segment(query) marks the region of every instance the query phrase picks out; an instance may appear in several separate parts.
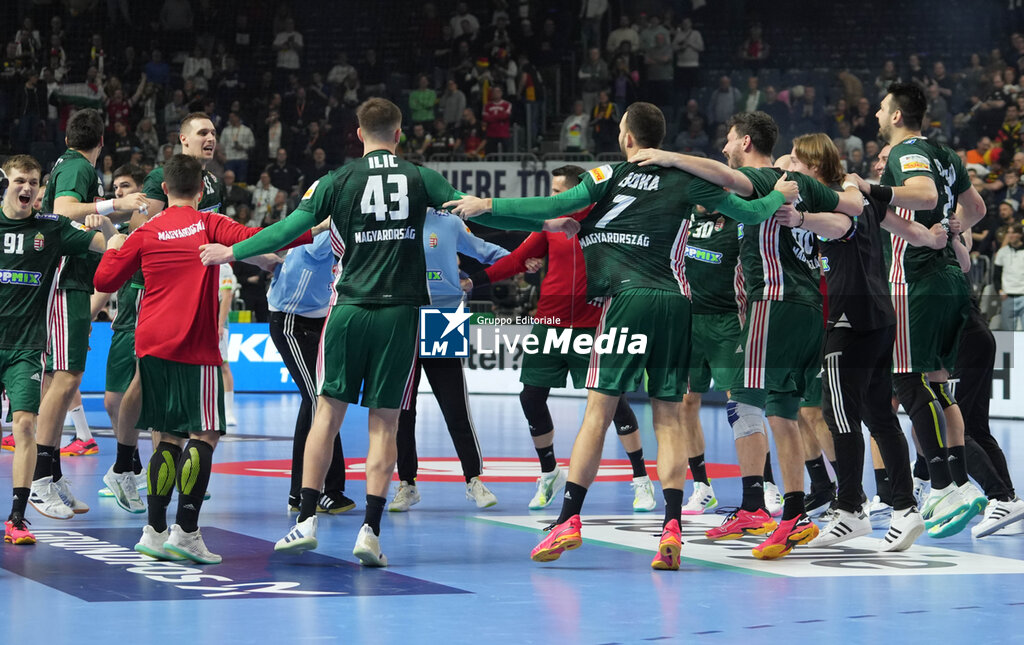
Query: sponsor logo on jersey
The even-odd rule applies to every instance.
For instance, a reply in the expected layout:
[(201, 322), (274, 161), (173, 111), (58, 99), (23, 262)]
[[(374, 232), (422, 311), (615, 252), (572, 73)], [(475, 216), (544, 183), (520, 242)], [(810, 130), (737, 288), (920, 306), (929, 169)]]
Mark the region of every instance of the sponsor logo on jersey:
[(595, 184), (599, 184), (611, 178), (613, 171), (611, 165), (601, 165), (588, 171), (592, 178)]
[(721, 264), (723, 257), (722, 253), (706, 250), (690, 245), (688, 245), (685, 252), (686, 258), (695, 260), (711, 264)]
[(23, 286), (40, 286), (42, 274), (38, 272), (22, 271), (0, 270), (0, 284), (7, 284)]
[(436, 233), (431, 233), (429, 237), (429, 244), (430, 248), (436, 248), (438, 244), (438, 237)]
[(419, 357), (465, 358), (469, 356), (469, 311), (460, 306), (459, 308), (420, 308)]
[(926, 171), (931, 171), (931, 164), (927, 157), (919, 154), (910, 154), (900, 157), (900, 163), (902, 172)]
[(33, 246), (36, 251), (43, 251), (45, 244), (45, 236), (41, 233), (37, 233), (33, 239)]
[(443, 281), (443, 272), (434, 270), (429, 270), (425, 273), (427, 273), (427, 279), (430, 281)]
[(220, 210), (221, 203), (217, 203), (217, 204), (200, 209), (199, 208), (199, 212), (208, 213), (219, 213), (219, 208)]
[(59, 215), (55, 214), (49, 214), (39, 213), (34, 216), (38, 219), (56, 221), (59, 219)]
[(70, 223), (71, 226), (79, 230), (85, 231), (88, 230), (84, 225), (73, 220), (71, 220)]
[(829, 272), (830, 270), (829, 260), (827, 256), (820, 256), (821, 268), (823, 272)]
[(302, 198), (304, 200), (310, 199), (313, 195), (320, 180), (316, 180), (313, 184), (311, 184), (304, 194)]

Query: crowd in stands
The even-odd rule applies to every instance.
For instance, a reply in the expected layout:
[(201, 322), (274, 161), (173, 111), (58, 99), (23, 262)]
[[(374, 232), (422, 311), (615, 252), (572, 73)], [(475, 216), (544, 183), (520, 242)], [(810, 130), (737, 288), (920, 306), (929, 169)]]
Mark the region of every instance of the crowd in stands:
[(1005, 43), (984, 32), (943, 57), (903, 47), (874, 68), (807, 61), (801, 70), (786, 70), (780, 32), (763, 11), (752, 19), (732, 16), (736, 39), (723, 41), (719, 27), (723, 11), (750, 6), (734, 0), (716, 10), (701, 0), (581, 0), (543, 3), (536, 0), (436, 1), (412, 4), (387, 0), (374, 6), (409, 26), (407, 42), (385, 35), (357, 49), (324, 30), (312, 2), (230, 4), (213, 0), (164, 0), (150, 4), (108, 0), (55, 0), (51, 2), (17, 2), (4, 25), (5, 48), (0, 76), (0, 152), (29, 152), (49, 166), (64, 149), (64, 126), (73, 110), (84, 106), (100, 108), (107, 116), (106, 148), (97, 165), (101, 178), (109, 184), (113, 169), (130, 161), (149, 171), (180, 150), (176, 124), (190, 111), (207, 111), (218, 128), (219, 147), (211, 167), (228, 185), (227, 214), (248, 225), (267, 225), (287, 215), (310, 183), (363, 151), (356, 134), (355, 107), (369, 96), (387, 96), (401, 105), (408, 121), (399, 151), (419, 160), (480, 159), (492, 154), (527, 152), (572, 158), (618, 154), (618, 122), (626, 106), (638, 99), (662, 105), (669, 121), (668, 149), (719, 158), (729, 117), (740, 111), (763, 110), (774, 117), (783, 132), (777, 154), (787, 152), (791, 137), (821, 130), (833, 136), (848, 170), (870, 178), (881, 147), (875, 113), (888, 85), (898, 80), (919, 83), (930, 99), (925, 134), (958, 150), (990, 213), (973, 232), (974, 252), (994, 290), (1024, 299), (1024, 260), (1013, 259), (1021, 250), (1024, 90), (1024, 36), (1014, 32)]

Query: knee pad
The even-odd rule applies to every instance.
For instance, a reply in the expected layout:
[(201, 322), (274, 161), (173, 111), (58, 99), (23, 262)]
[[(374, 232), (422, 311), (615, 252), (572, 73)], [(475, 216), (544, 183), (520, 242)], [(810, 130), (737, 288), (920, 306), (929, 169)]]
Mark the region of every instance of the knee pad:
[(520, 400), (523, 411), (528, 423), (531, 436), (535, 437), (545, 435), (554, 429), (550, 414), (546, 404), (549, 388), (545, 388), (528, 385), (524, 385), (523, 389), (520, 394)]
[(949, 382), (944, 382), (942, 383), (930, 383), (931, 387), (938, 401), (940, 407), (944, 410), (957, 404), (953, 390)]
[(893, 382), (896, 395), (908, 416), (912, 416), (938, 398), (935, 392), (928, 384), (923, 374), (919, 373), (893, 374)]
[(624, 397), (620, 397), (613, 419), (617, 435), (624, 436), (634, 433), (638, 430), (638, 421), (634, 412)]
[(728, 421), (733, 431), (735, 440), (758, 433), (765, 434), (763, 419), (763, 410), (752, 405), (728, 400), (726, 407)]

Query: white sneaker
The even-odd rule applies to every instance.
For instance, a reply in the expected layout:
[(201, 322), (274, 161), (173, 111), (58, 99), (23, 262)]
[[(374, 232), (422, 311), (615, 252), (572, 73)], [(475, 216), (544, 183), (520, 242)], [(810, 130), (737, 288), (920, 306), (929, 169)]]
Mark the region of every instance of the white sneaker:
[(529, 510), (537, 510), (545, 508), (551, 504), (558, 494), (564, 487), (567, 480), (567, 471), (560, 467), (556, 467), (556, 469), (548, 473), (542, 473), (540, 478), (537, 481), (537, 490), (528, 505)]
[[(933, 489), (928, 499), (931, 504), (931, 517), (924, 517), (929, 537), (936, 538), (945, 538), (956, 534), (963, 530), (974, 516), (978, 513), (977, 506), (967, 500), (955, 484), (951, 484), (947, 487), (939, 491)], [(934, 496), (940, 498), (937, 502), (931, 503)]]
[(137, 483), (137, 487), (138, 491), (147, 491), (148, 487), (147, 472), (147, 468), (143, 466), (139, 474), (135, 474), (135, 478)]
[(168, 551), (164, 548), (164, 543), (169, 539), (169, 530), (166, 529), (162, 532), (156, 532), (154, 528), (147, 524), (143, 529), (142, 536), (137, 544), (135, 545), (134, 550), (159, 560), (178, 561), (185, 559), (183, 557)]
[(67, 477), (63, 477), (54, 483), (59, 496), (66, 506), (72, 510), (74, 514), (83, 514), (88, 512), (90, 508), (86, 503), (80, 500), (76, 499), (70, 488), (70, 482)]
[(225, 415), (225, 421), (226, 425), (230, 427), (234, 427), (238, 425), (237, 419), (233, 413), (229, 413)]
[(970, 530), (973, 538), (981, 538), (991, 535), (1002, 529), (1020, 521), (1024, 516), (1024, 500), (1015, 497), (1013, 500), (1007, 501), (994, 500), (990, 502), (985, 511), (983, 519)]
[(175, 524), (170, 527), (170, 534), (162, 547), (169, 552), (181, 556), (199, 564), (218, 564), (222, 562), (222, 557), (209, 551), (204, 542), (201, 535), (201, 531), (198, 527), (195, 532), (186, 533), (179, 525)]
[(892, 517), (893, 510), (891, 506), (881, 501), (879, 496), (876, 495), (867, 506), (867, 511), (871, 525), (876, 529), (884, 528), (890, 525)]
[(969, 481), (958, 488), (962, 497), (969, 503), (976, 514), (983, 513), (989, 503), (987, 496), (972, 482)]
[(421, 498), (416, 485), (402, 481), (393, 499), (387, 508), (391, 512), (404, 512), (409, 511), (410, 507), (420, 502)]
[(29, 502), (40, 514), (53, 519), (65, 520), (74, 517), (74, 512), (61, 498), (57, 485), (52, 481), (52, 477), (48, 476), (32, 481), (30, 492)]
[(372, 529), (368, 524), (364, 524), (360, 530), (352, 553), (359, 559), (362, 565), (372, 567), (387, 567), (387, 559), (380, 549), (379, 537), (373, 533)]
[(466, 498), (471, 501), (475, 501), (477, 508), (487, 508), (496, 505), (498, 501), (495, 495), (480, 481), (479, 477), (473, 477), (466, 485)]
[(298, 553), (316, 549), (318, 545), (317, 532), (318, 520), (315, 514), (305, 520), (296, 524), (286, 536), (276, 542), (275, 547), (275, 551)]
[(139, 494), (136, 476), (130, 470), (124, 473), (115, 473), (112, 465), (103, 477), (103, 481), (113, 494), (113, 498), (119, 507), (131, 513), (144, 513), (147, 509)]
[(996, 532), (995, 535), (1002, 536), (1015, 536), (1024, 534), (1024, 520), (1019, 520), (1008, 525)]
[(809, 547), (827, 547), (858, 537), (869, 534), (872, 530), (871, 523), (866, 514), (861, 510), (855, 513), (836, 508), (830, 511), (828, 517), (828, 523), (821, 530), (818, 536), (809, 542)]
[(682, 515), (700, 515), (717, 507), (718, 503), (711, 485), (700, 482), (695, 482), (693, 491), (687, 502), (682, 508)]
[(926, 500), (931, 491), (931, 485), (930, 480), (925, 480), (914, 477), (913, 480), (913, 494), (918, 508), (923, 510), (925, 505)]
[(893, 510), (890, 526), (879, 548), (881, 552), (892, 552), (903, 551), (909, 548), (914, 542), (925, 530), (925, 524), (921, 514), (916, 507), (900, 510)]
[(776, 484), (766, 481), (764, 484), (764, 501), (767, 512), (773, 517), (777, 517), (782, 514), (783, 506), (783, 502), (781, 493)]
[(656, 507), (653, 484), (647, 475), (640, 477), (634, 477), (631, 483), (634, 493), (633, 508), (634, 512), (646, 512), (653, 511)]

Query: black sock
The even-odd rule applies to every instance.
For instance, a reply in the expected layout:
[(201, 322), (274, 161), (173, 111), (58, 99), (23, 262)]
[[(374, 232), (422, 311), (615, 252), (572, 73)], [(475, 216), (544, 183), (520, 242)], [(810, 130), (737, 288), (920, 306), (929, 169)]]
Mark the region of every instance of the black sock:
[(688, 459), (690, 471), (694, 482), (700, 482), (705, 484), (709, 484), (709, 482), (706, 471), (706, 467), (704, 454), (703, 453), (695, 457), (692, 457)]
[(765, 508), (764, 501), (764, 479), (760, 476), (747, 476), (742, 478), (742, 495), (741, 510), (752, 512)]
[(47, 477), (52, 477), (52, 464), (56, 451), (56, 447), (37, 444), (37, 455), (35, 468), (33, 476), (34, 481)]
[(137, 452), (136, 447), (117, 442), (115, 462), (113, 468), (113, 472), (119, 474), (133, 470)]
[(681, 489), (663, 488), (663, 494), (665, 501), (665, 513), (663, 523), (663, 529), (671, 520), (676, 520), (676, 522), (681, 524), (681, 512), (683, 496), (683, 492)]
[(535, 448), (541, 465), (542, 472), (547, 473), (552, 472), (558, 467), (553, 448), (553, 444), (549, 445), (549, 446), (541, 448)]
[(300, 510), (298, 518), (298, 522), (302, 522), (315, 515), (317, 504), (320, 494), (319, 490), (303, 487), (300, 491)]
[(30, 488), (24, 488), (14, 487), (13, 492), (12, 510), (8, 519), (12, 520), (24, 517), (30, 492)]
[(930, 476), (927, 464), (927, 459), (921, 454), (917, 452), (913, 470), (913, 477), (921, 480), (928, 481), (930, 480)]
[(937, 400), (933, 399), (913, 410), (907, 410), (913, 424), (922, 452), (926, 458), (925, 462), (928, 468), (933, 490), (945, 489), (952, 481), (952, 477), (949, 471), (945, 416)]
[(137, 475), (141, 474), (142, 468), (142, 464), (140, 454), (136, 445), (133, 455), (132, 462), (132, 467), (133, 473)]
[(805, 466), (809, 476), (812, 490), (819, 490), (831, 488), (832, 483), (825, 465), (824, 457), (820, 455), (815, 459), (805, 461)]
[(366, 505), (364, 517), (364, 523), (370, 526), (375, 535), (380, 536), (380, 524), (386, 500), (384, 497), (376, 496), (367, 494), (366, 497)]
[(782, 520), (784, 521), (798, 517), (805, 512), (805, 496), (803, 491), (785, 493), (783, 497), (784, 501)]
[(634, 478), (645, 477), (647, 476), (643, 454), (642, 446), (641, 448), (633, 452), (627, 452), (627, 457), (629, 458), (632, 468)]
[(876, 492), (881, 502), (892, 507), (892, 494), (889, 476), (885, 468), (880, 469), (874, 469), (874, 474), (876, 485)]
[(166, 516), (166, 510), (169, 505), (176, 481), (178, 461), (181, 455), (181, 450), (178, 446), (168, 442), (161, 442), (154, 451), (149, 462), (147, 473), (148, 493), (147, 497), (148, 517), (148, 523), (156, 532), (162, 532), (167, 529)]
[(763, 475), (763, 481), (775, 484), (774, 478), (771, 461), (771, 455), (770, 451), (766, 453), (765, 464)]
[(53, 481), (56, 482), (62, 479), (62, 473), (60, 451), (55, 447), (52, 459), (51, 468), (51, 473)]
[(587, 488), (570, 481), (566, 483), (561, 512), (555, 524), (560, 524), (566, 521), (573, 516), (580, 514), (585, 497), (587, 492)]
[(175, 522), (187, 533), (194, 533), (198, 528), (198, 518), (212, 471), (212, 456), (215, 448), (202, 440), (190, 439), (182, 453), (178, 468), (178, 505)]
[(948, 451), (949, 455), (948, 457), (949, 471), (954, 482), (958, 486), (962, 486), (968, 482), (966, 455), (966, 450), (965, 446), (949, 446)]

